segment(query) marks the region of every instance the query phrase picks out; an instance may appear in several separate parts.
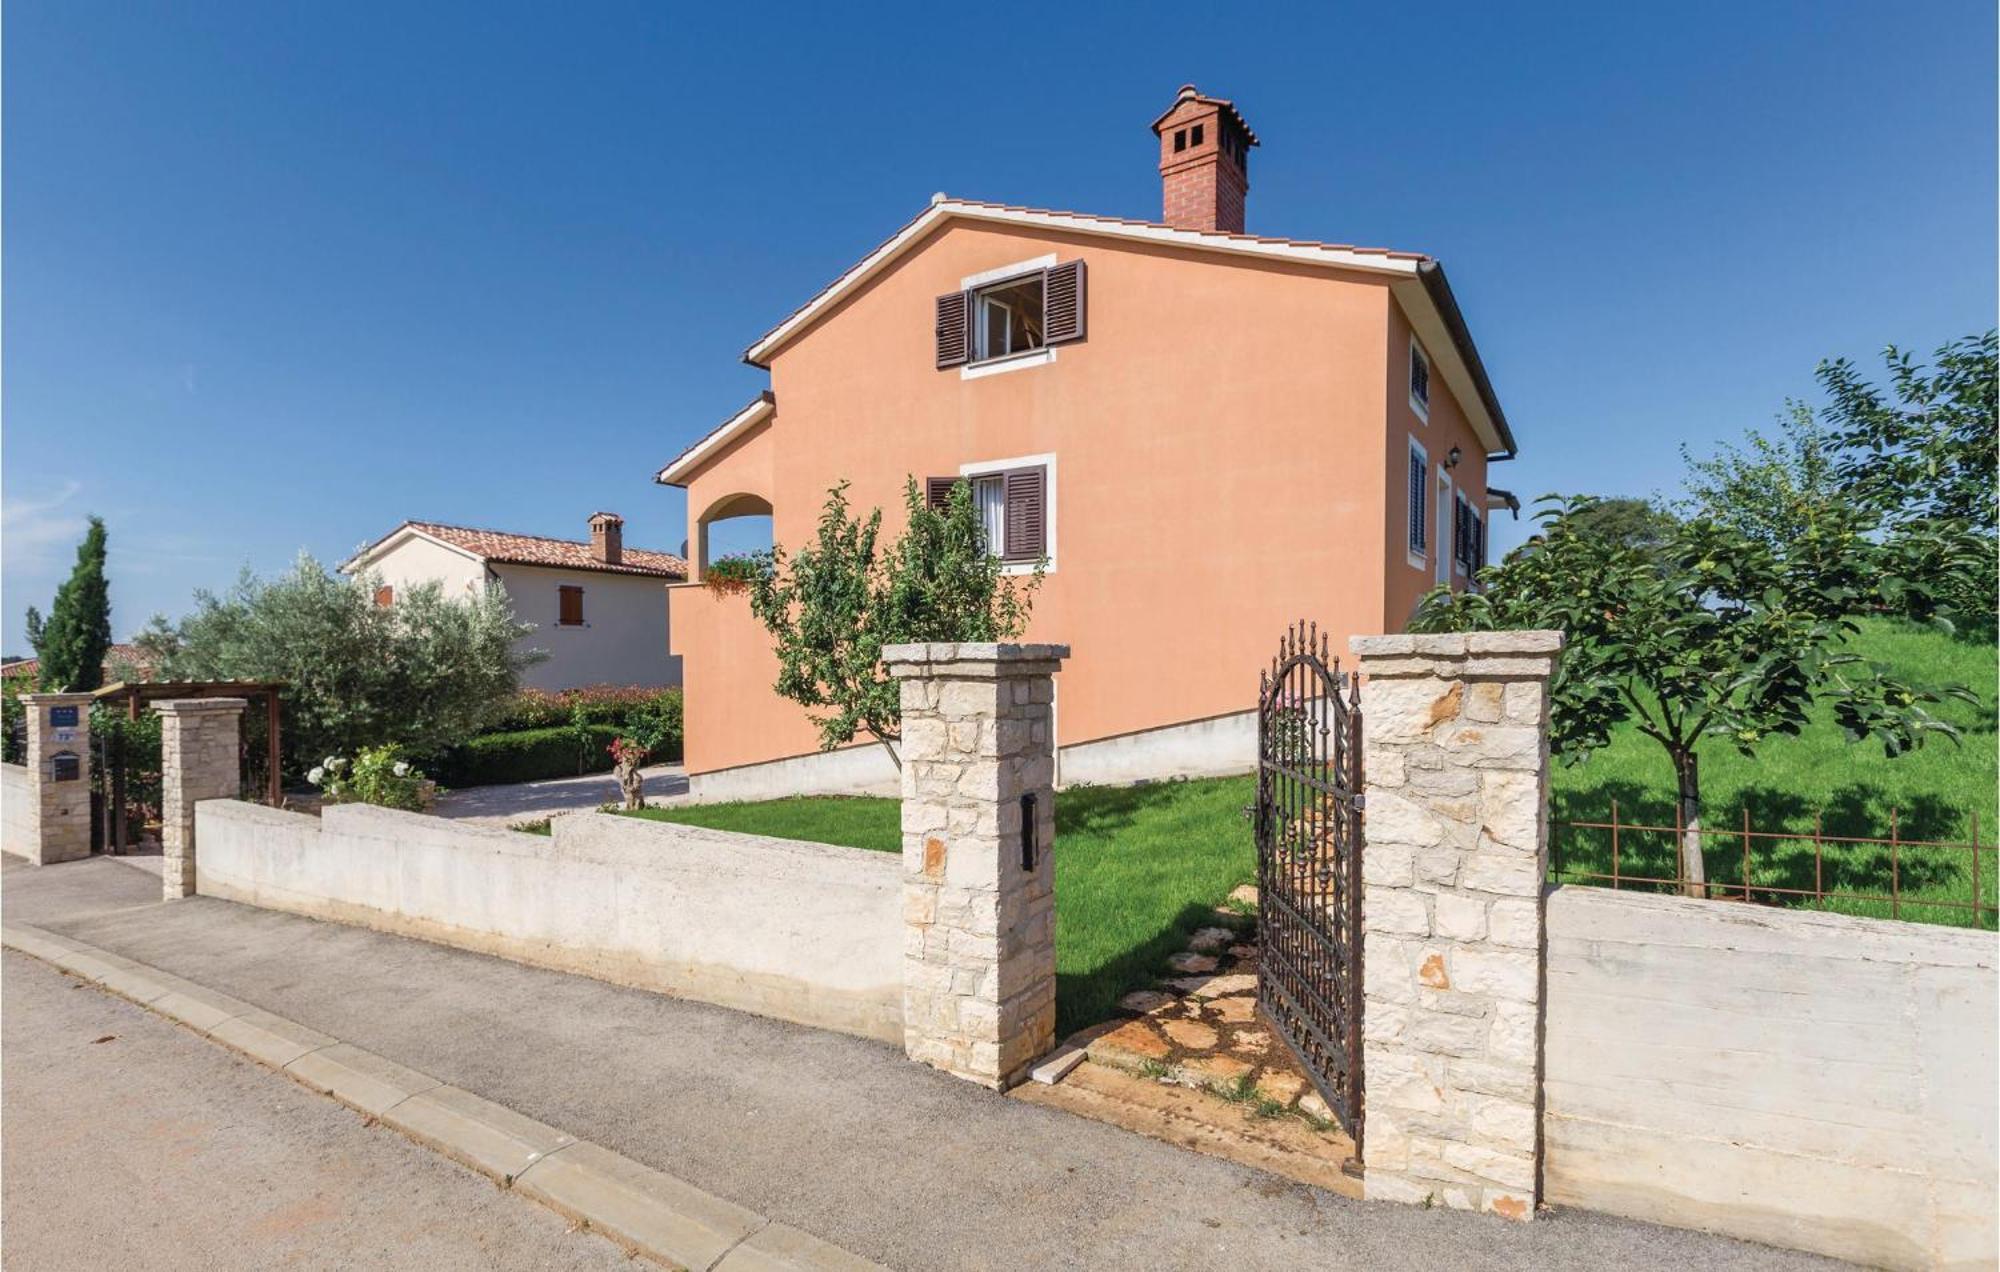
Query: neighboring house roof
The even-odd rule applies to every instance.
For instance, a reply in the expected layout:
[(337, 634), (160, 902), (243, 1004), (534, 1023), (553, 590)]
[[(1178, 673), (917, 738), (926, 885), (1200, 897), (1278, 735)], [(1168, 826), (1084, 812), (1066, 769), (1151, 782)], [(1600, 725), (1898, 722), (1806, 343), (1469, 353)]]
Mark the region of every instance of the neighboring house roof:
[[(108, 646), (102, 663), (103, 673), (107, 679), (123, 679), (125, 669), (130, 669), (135, 678), (143, 680), (151, 676), (154, 669), (150, 658), (137, 644), (115, 643)], [(0, 677), (11, 678), (18, 676), (39, 676), (39, 657), (29, 657), (0, 666)]]
[(775, 394), (766, 389), (754, 400), (687, 448), (661, 469), (654, 479), (660, 484), (681, 485), (688, 474), (733, 438), (773, 415), (776, 408)]
[(593, 556), (591, 543), (410, 520), (363, 549), (341, 567), (344, 573), (352, 570), (406, 532), (458, 549), (491, 564), (513, 564), (685, 580), (688, 573), (687, 561), (679, 555), (630, 547), (622, 548), (622, 562), (612, 565)]
[[(950, 198), (938, 193), (930, 206), (756, 341), (743, 353), (743, 361), (766, 370), (776, 352), (846, 295), (890, 266), (938, 225), (949, 219), (1015, 224), (1211, 252), (1223, 257), (1274, 259), (1386, 276), (1436, 365), (1467, 409), (1471, 422), (1494, 457), (1511, 458), (1518, 449), (1440, 264), (1426, 254), (1352, 245), (1178, 228), (1157, 222)], [(727, 422), (690, 450), (699, 450), (731, 426)], [(686, 454), (662, 471), (661, 479), (691, 457)]]

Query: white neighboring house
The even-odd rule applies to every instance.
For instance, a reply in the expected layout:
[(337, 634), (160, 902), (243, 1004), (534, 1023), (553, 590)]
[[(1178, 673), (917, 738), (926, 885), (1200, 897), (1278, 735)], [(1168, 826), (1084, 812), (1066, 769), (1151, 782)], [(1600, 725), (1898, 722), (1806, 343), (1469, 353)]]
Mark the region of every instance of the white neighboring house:
[(381, 580), (376, 603), (392, 605), (400, 591), (424, 582), (440, 582), (447, 597), (469, 595), (490, 581), (502, 585), (518, 619), (536, 628), (520, 641), (521, 648), (546, 650), (550, 657), (523, 672), (523, 685), (552, 691), (595, 684), (673, 686), (681, 684), (681, 658), (670, 653), (668, 585), (686, 580), (687, 564), (679, 555), (622, 546), (622, 517), (602, 511), (589, 517), (590, 541), (578, 542), (410, 520), (363, 549), (340, 567), (343, 574), (377, 573)]

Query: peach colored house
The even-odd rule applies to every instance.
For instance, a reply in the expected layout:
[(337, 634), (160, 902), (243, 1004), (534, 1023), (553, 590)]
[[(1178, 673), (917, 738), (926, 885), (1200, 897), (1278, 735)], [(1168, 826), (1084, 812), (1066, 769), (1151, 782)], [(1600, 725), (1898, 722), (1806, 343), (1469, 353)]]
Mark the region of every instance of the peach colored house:
[(854, 506), (898, 516), (905, 479), (972, 478), (997, 551), (1012, 562), (1048, 561), (1028, 639), (1070, 643), (1056, 710), (1064, 782), (1248, 770), (1253, 764), (1255, 683), (1285, 625), (1305, 616), (1335, 635), (1401, 630), (1421, 593), (1441, 580), (1463, 585), (1483, 556), (1488, 510), (1512, 499), (1487, 487), (1488, 464), (1514, 457), (1516, 446), (1439, 262), (1421, 254), (1243, 234), (1252, 133), (1232, 104), (1186, 87), (1156, 123), (1165, 217), (1157, 223), (943, 197), (749, 347), (744, 360), (770, 373), (770, 388), (659, 471), (658, 481), (687, 489), (693, 576), (672, 591), (674, 651), (683, 657), (689, 769), (697, 796), (723, 798), (825, 790), (894, 789), (894, 768), (872, 743), (822, 755), (803, 711), (772, 693), (776, 663), (743, 598), (699, 587), (712, 522), (741, 515), (769, 514), (778, 544), (807, 540), (830, 486), (846, 479)]

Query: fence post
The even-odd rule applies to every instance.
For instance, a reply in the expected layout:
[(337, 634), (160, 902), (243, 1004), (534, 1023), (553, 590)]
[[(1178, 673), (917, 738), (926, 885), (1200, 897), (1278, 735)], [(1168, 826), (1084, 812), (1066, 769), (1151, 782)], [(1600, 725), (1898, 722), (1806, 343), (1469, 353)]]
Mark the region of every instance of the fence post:
[(1514, 1219), (1532, 1219), (1539, 1194), (1544, 888), (1548, 856), (1548, 684), (1564, 639), (1558, 631), (1356, 637), (1351, 642), (1361, 676), (1367, 804), (1363, 856), (1365, 1195), (1369, 1198), (1490, 1211)]
[(1053, 674), (1070, 651), (1059, 644), (932, 643), (884, 647), (881, 656), (891, 675), (902, 682), (902, 815), (905, 917), (904, 1004), (906, 1052), (911, 1058), (989, 1087), (1005, 1089), (1053, 1045), (1055, 1017), (1054, 903), (1053, 898), (1054, 800)]
[(88, 693), (32, 693), (19, 696), (26, 714), (26, 761), (33, 798), (29, 811), (34, 830), (21, 851), (37, 864), (49, 864), (87, 858), (91, 852), (91, 756), (89, 711), (93, 696)]
[(240, 718), (248, 702), (243, 698), (167, 699), (152, 704), (162, 719), (162, 798), (163, 898), (169, 900), (184, 898), (196, 891), (195, 805), (199, 800), (240, 797)]

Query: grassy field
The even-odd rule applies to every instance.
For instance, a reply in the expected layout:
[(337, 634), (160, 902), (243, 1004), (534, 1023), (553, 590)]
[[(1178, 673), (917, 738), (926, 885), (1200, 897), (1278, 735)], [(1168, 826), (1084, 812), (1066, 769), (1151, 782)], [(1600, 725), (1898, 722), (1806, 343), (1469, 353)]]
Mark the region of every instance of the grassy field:
[[(1235, 886), (1253, 879), (1255, 867), (1249, 824), (1239, 811), (1253, 799), (1254, 782), (1248, 777), (1113, 788), (1074, 787), (1057, 794), (1058, 851), (1056, 855), (1058, 1028), (1062, 1035), (1113, 1015), (1117, 999), (1131, 988), (1148, 986), (1195, 928), (1215, 921), (1214, 910)], [(794, 798), (755, 803), (699, 805), (646, 810), (636, 816), (720, 829), (812, 840), (886, 852), (900, 852), (899, 801), (868, 798)]]
[[(1871, 621), (1854, 641), (1855, 652), (1894, 668), (1912, 683), (1967, 685), (1982, 697), (1981, 707), (1950, 703), (1938, 713), (1965, 731), (1962, 744), (1936, 738), (1918, 750), (1891, 760), (1878, 743), (1851, 743), (1824, 710), (1800, 737), (1772, 740), (1747, 759), (1722, 742), (1709, 743), (1700, 754), (1705, 822), (1718, 833), (1705, 837), (1704, 861), (1710, 881), (1740, 884), (1743, 876), (1742, 822), (1747, 808), (1752, 831), (1813, 835), (1816, 817), (1825, 836), (1888, 839), (1893, 824), (1899, 840), (1970, 841), (1976, 815), (1982, 844), (1979, 895), (1984, 906), (1995, 902), (2000, 815), (1996, 790), (1995, 684), (2000, 665), (1993, 647), (1965, 642), (1907, 624)], [(1569, 828), (1567, 822), (1608, 822), (1616, 800), (1619, 821), (1673, 827), (1674, 776), (1662, 747), (1628, 726), (1579, 766), (1555, 765), (1552, 846), (1558, 867), (1566, 873), (1610, 871), (1610, 832)], [(1893, 856), (1887, 845), (1844, 845), (1825, 848), (1818, 878), (1826, 889), (1889, 895), (1893, 871), (1903, 896), (1900, 918), (1970, 926), (1972, 913), (1924, 901), (1970, 903), (1974, 892), (1970, 850), (1901, 846)], [(1752, 885), (1810, 889), (1815, 887), (1814, 844), (1752, 834)], [(1620, 874), (1672, 875), (1672, 834), (1620, 832)], [(1828, 910), (1887, 917), (1889, 902), (1828, 900)]]

